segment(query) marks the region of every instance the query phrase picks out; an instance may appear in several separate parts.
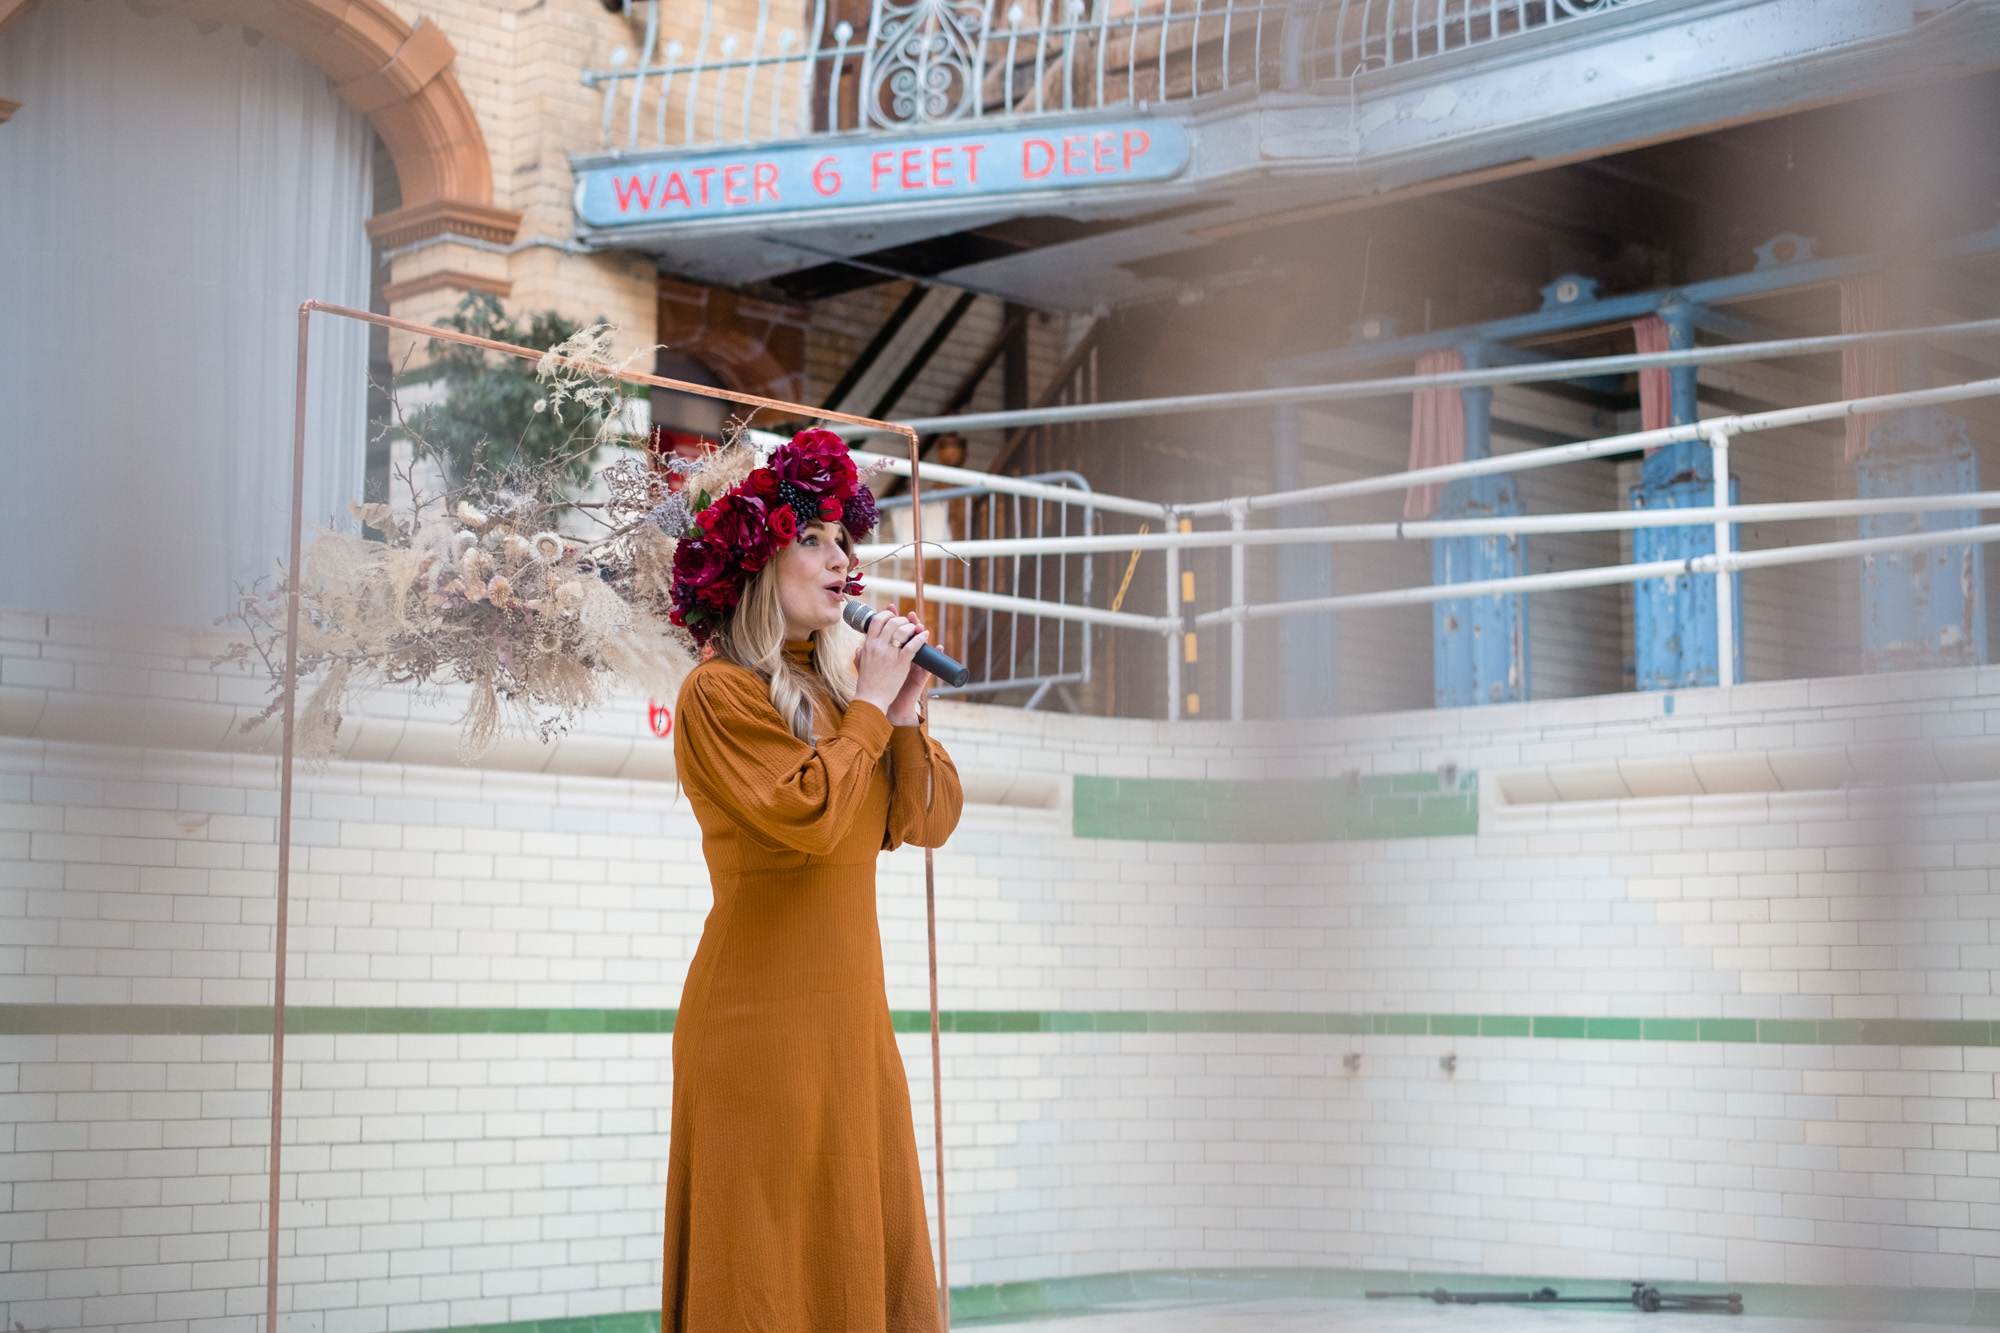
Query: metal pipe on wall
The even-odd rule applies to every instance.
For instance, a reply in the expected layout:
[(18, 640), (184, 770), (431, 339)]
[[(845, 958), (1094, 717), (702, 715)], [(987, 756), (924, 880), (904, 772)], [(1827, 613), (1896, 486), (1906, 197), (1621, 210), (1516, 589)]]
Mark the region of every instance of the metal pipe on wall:
[(1165, 635), (1166, 663), (1167, 721), (1175, 721), (1181, 718), (1181, 666), (1182, 644), (1179, 618), (1175, 613), (1179, 603), (1180, 573), (1180, 554), (1178, 548), (1169, 548), (1165, 553), (1165, 605), (1168, 628)]
[[(1278, 629), (1277, 713), (1283, 717), (1321, 717), (1333, 714), (1336, 694), (1336, 626), (1330, 616), (1317, 620), (1286, 620)], [(1279, 552), (1277, 578), (1279, 595), (1288, 601), (1333, 593), (1335, 587), (1331, 548), (1322, 554), (1288, 546)], [(1274, 480), (1280, 487), (1296, 487), (1302, 478), (1303, 458), (1299, 414), (1295, 406), (1281, 405), (1273, 412)], [(1313, 514), (1311, 508), (1302, 506), (1283, 515), (1295, 523)], [(1191, 505), (1181, 512), (1191, 514), (1196, 507)]]
[[(1247, 605), (1247, 548), (1240, 539), (1247, 527), (1248, 519), (1247, 506), (1240, 506), (1230, 511), (1231, 533), (1238, 538), (1230, 547), (1230, 606), (1237, 609)], [(1241, 619), (1232, 619), (1230, 627), (1230, 720), (1239, 722), (1245, 720), (1245, 658), (1247, 627)]]
[[(1714, 484), (1714, 507), (1718, 514), (1714, 527), (1714, 550), (1718, 556), (1725, 556), (1732, 551), (1731, 535), (1729, 462), (1731, 437), (1728, 431), (1717, 430), (1709, 437)], [(1717, 620), (1718, 684), (1725, 688), (1735, 685), (1735, 643), (1734, 579), (1718, 573), (1715, 585), (1715, 599)]]

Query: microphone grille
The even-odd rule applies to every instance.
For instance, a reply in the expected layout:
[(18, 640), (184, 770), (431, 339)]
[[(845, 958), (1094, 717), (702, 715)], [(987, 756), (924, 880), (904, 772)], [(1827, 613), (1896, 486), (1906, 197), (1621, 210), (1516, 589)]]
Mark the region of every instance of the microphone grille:
[(843, 607), (843, 618), (849, 626), (859, 632), (865, 633), (874, 613), (873, 609), (858, 600), (848, 600)]

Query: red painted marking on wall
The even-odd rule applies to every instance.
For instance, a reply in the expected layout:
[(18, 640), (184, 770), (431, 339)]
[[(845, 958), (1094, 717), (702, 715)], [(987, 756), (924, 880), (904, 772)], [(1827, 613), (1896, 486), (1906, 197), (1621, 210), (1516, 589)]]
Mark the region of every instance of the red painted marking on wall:
[(652, 191), (658, 180), (657, 172), (642, 185), (637, 174), (622, 180), (614, 179), (614, 187), (620, 212), (630, 211), (631, 202), (636, 198), (641, 212), (652, 208)]

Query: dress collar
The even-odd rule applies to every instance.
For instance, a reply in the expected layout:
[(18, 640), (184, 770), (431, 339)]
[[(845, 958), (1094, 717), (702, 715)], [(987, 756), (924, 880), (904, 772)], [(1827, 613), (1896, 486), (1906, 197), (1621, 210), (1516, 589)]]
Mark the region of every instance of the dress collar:
[(814, 640), (808, 639), (789, 639), (784, 642), (783, 650), (786, 657), (796, 665), (807, 668), (811, 665), (814, 649)]

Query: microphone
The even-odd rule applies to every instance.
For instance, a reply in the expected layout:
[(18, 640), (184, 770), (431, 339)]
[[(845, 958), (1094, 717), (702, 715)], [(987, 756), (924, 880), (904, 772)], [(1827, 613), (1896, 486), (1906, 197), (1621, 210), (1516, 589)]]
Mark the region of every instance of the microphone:
[[(965, 685), (970, 679), (970, 670), (934, 647), (927, 644), (919, 648), (915, 656), (915, 664), (947, 684), (956, 687)], [(849, 600), (844, 605), (843, 618), (848, 625), (857, 631), (865, 634), (877, 612), (860, 601)]]

